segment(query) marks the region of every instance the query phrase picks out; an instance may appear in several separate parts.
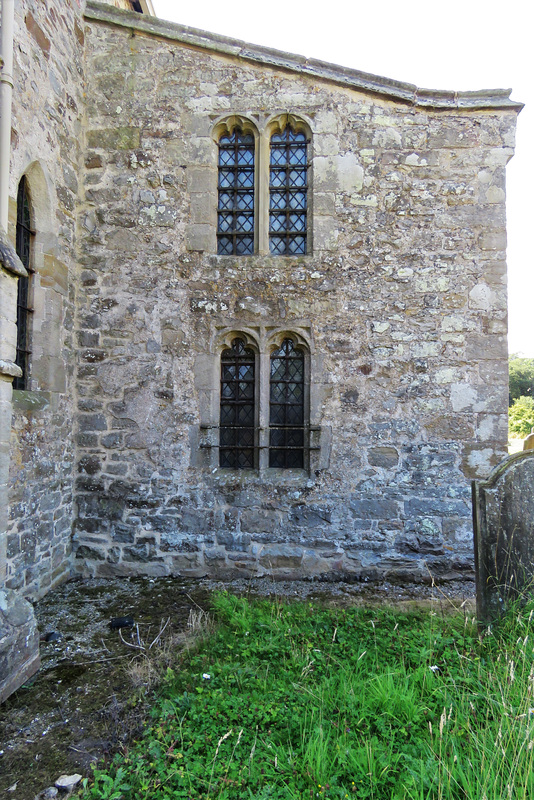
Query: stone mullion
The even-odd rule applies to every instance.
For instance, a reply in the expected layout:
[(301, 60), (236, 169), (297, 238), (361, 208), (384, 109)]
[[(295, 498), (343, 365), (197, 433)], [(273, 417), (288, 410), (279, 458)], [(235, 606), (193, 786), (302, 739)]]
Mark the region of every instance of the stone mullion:
[(267, 469), (269, 465), (269, 405), (270, 383), (270, 358), (269, 354), (262, 351), (259, 355), (259, 370), (258, 405), (258, 427), (259, 467), (260, 473)]
[(257, 202), (257, 206), (255, 210), (255, 226), (257, 229), (257, 235), (258, 251), (260, 255), (268, 255), (270, 251), (269, 240), (269, 218), (270, 196), (270, 141), (267, 136), (261, 135), (259, 142), (259, 151), (256, 163), (257, 192), (256, 196)]

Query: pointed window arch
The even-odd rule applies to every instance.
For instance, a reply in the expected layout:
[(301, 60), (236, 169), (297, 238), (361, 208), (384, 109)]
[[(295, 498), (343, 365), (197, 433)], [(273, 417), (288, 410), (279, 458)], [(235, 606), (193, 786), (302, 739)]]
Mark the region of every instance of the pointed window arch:
[(27, 271), (28, 276), (18, 278), (17, 311), (17, 337), (16, 364), (22, 369), (22, 376), (14, 379), (13, 388), (25, 390), (29, 387), (31, 351), (31, 326), (33, 311), (31, 304), (32, 245), (33, 232), (31, 224), (31, 211), (27, 180), (24, 175), (20, 181), (17, 196), (16, 252)]

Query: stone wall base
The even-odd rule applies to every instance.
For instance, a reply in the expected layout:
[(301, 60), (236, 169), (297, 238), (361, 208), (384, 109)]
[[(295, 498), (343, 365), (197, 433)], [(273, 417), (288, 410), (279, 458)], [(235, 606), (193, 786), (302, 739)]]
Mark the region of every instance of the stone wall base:
[(10, 589), (0, 589), (0, 703), (6, 699), (36, 672), (40, 667), (39, 644), (39, 634), (32, 605)]
[(108, 578), (141, 577), (162, 578), (166, 577), (207, 579), (219, 581), (248, 580), (265, 578), (274, 581), (315, 581), (319, 583), (377, 583), (384, 581), (394, 584), (445, 584), (456, 581), (474, 581), (474, 571), (471, 557), (458, 558), (406, 559), (401, 557), (385, 559), (379, 565), (362, 565), (359, 559), (350, 564), (351, 559), (341, 556), (336, 559), (325, 560), (312, 551), (288, 545), (270, 546), (265, 563), (246, 554), (231, 554), (229, 558), (219, 553), (219, 558), (207, 559), (203, 563), (196, 554), (175, 555), (173, 559), (149, 561), (141, 563), (94, 560), (81, 556), (86, 554), (88, 548), (80, 548), (74, 565), (76, 573), (86, 578)]

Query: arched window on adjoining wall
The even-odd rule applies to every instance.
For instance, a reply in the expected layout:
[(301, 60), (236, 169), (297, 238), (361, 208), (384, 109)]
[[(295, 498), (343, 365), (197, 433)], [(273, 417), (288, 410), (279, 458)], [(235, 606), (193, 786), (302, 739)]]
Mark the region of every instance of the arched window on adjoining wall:
[(255, 249), (255, 209), (254, 205), (255, 189), (254, 183), (255, 167), (255, 139), (252, 133), (243, 131), (236, 127), (232, 132), (221, 135), (218, 144), (218, 204), (217, 251), (219, 255), (244, 255), (253, 254)]
[(298, 255), (307, 253), (308, 158), (307, 147), (307, 135), (302, 131), (295, 130), (288, 123), (283, 131), (273, 133), (270, 140), (269, 215), (269, 247), (271, 255)]
[(270, 354), (270, 387), (269, 410), (270, 437), (269, 446), (269, 466), (276, 468), (304, 468), (305, 464), (305, 382), (305, 359), (303, 351), (295, 346), (295, 342), (290, 338), (285, 338), (279, 347)]
[(256, 357), (253, 349), (246, 346), (244, 339), (234, 338), (231, 348), (226, 348), (221, 355), (220, 427), (219, 460), (219, 467), (234, 469), (253, 469), (257, 466), (256, 447), (256, 402), (255, 375)]
[(28, 273), (28, 277), (19, 277), (18, 284), (17, 309), (17, 339), (16, 364), (22, 369), (22, 376), (13, 380), (13, 389), (27, 389), (29, 385), (31, 350), (31, 326), (33, 310), (31, 303), (32, 243), (32, 234), (30, 202), (26, 177), (22, 176), (18, 188), (17, 201), (16, 252)]

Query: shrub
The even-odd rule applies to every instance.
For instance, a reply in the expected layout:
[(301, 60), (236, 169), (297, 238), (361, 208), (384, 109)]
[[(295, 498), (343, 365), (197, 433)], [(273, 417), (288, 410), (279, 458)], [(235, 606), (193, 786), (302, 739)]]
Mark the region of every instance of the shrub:
[(522, 358), (513, 353), (509, 360), (509, 385), (510, 405), (521, 396), (528, 396), (532, 397), (534, 384), (534, 359), (530, 358)]
[(529, 435), (534, 425), (534, 398), (531, 397), (521, 396), (513, 403), (509, 410), (509, 436), (519, 438), (523, 438)]

